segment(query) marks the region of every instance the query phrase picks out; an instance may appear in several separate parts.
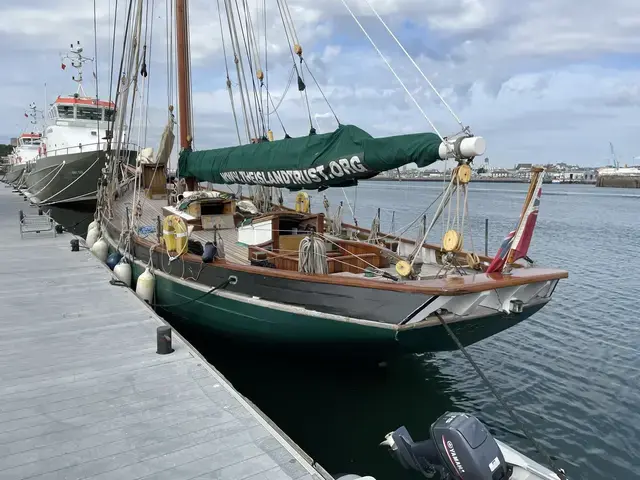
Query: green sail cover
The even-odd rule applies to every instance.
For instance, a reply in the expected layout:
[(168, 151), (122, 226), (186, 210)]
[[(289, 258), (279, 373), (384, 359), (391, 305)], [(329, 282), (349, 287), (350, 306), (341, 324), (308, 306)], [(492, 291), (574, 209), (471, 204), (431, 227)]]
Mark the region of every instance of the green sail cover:
[(358, 179), (370, 178), (381, 172), (391, 170), (413, 162), (419, 167), (425, 167), (440, 159), (438, 151), (441, 140), (435, 133), (412, 134), (382, 138), (375, 138), (354, 125), (340, 125), (334, 132), (330, 133), (202, 151), (183, 150), (180, 155), (178, 172), (181, 177), (194, 177), (198, 180), (222, 184), (240, 184), (284, 187), (293, 190), (348, 186), (356, 184)]

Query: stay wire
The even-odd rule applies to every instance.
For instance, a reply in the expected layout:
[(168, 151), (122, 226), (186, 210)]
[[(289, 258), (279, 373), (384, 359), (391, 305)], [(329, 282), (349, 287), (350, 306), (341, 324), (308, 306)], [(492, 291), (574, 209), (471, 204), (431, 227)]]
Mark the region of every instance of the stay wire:
[(463, 132), (467, 132), (469, 127), (465, 127), (463, 123), (443, 97), (418, 65), (404, 47), (399, 40), (380, 16), (369, 0), (364, 0), (371, 10), (405, 54), (431, 88), (451, 114), (455, 120), (461, 127)]
[(348, 5), (345, 0), (340, 0), (341, 2), (348, 11), (353, 19), (367, 38), (378, 54), (387, 66), (396, 79), (413, 102), (434, 131), (443, 142), (445, 142), (444, 136), (440, 132), (435, 125), (427, 115), (413, 95), (411, 93), (408, 88), (386, 58), (382, 53), (369, 34)]
[(116, 43), (116, 31), (117, 23), (118, 4), (118, 0), (115, 0), (114, 17), (113, 35), (111, 49), (110, 47), (111, 53), (110, 75), (109, 90), (109, 101), (112, 102), (113, 78), (115, 57)]
[(271, 129), (270, 125), (269, 108), (269, 102), (268, 98), (269, 92), (268, 58), (268, 41), (267, 34), (268, 36), (267, 21), (267, 15), (266, 0), (263, 0), (264, 27), (264, 45), (265, 67), (264, 75), (265, 77), (265, 86), (266, 90), (267, 98), (265, 102), (266, 106), (266, 112), (267, 132)]
[[(124, 65), (125, 54), (127, 46), (127, 39), (129, 32), (129, 28), (131, 21), (131, 15), (133, 8), (134, 1), (130, 0), (127, 14), (127, 18), (123, 40), (122, 53), (120, 61), (119, 71), (118, 76), (118, 85), (122, 77)], [(114, 103), (117, 105), (121, 90), (119, 87), (116, 91), (115, 99)], [(112, 115), (111, 128), (112, 133), (115, 126), (115, 115)], [(109, 146), (111, 143), (111, 139), (107, 141), (109, 141)], [(109, 136), (113, 137), (113, 134)], [(115, 32), (115, 25), (114, 30)]]
[[(95, 56), (94, 65), (95, 86), (96, 90), (96, 105), (99, 105), (99, 94), (98, 71), (98, 56), (97, 23), (97, 13), (96, 0), (93, 0), (93, 17), (94, 39), (94, 58)], [(98, 141), (98, 150), (102, 149), (101, 148), (100, 141), (101, 136), (100, 133), (100, 122), (97, 118), (96, 125)]]
[(543, 446), (539, 444), (524, 425), (518, 418), (489, 380), (484, 374), (480, 368), (467, 351), (450, 327), (438, 312), (435, 312), (435, 315), (445, 329), (447, 333), (452, 339), (486, 385), (508, 413), (513, 421), (521, 430), (538, 451), (541, 454), (545, 456), (547, 460), (561, 480), (566, 480), (566, 474), (564, 470), (556, 466), (551, 456)]
[[(284, 29), (285, 34), (288, 44), (288, 49), (291, 55), (293, 66), (300, 81), (304, 83), (302, 66), (298, 67), (295, 57), (294, 49), (294, 45), (298, 44), (297, 37), (294, 26), (289, 24), (289, 20), (286, 16), (286, 13), (281, 3), (281, 0), (276, 0), (277, 7), (278, 6)], [(304, 106), (306, 106), (310, 128), (313, 129), (313, 124), (309, 101), (306, 95), (306, 85), (304, 91), (300, 91)], [(287, 29), (291, 28), (291, 32)]]
[(336, 114), (324, 92), (321, 87), (318, 81), (317, 81), (306, 60), (301, 57), (301, 63), (303, 62), (306, 67), (308, 72), (312, 78), (323, 98), (327, 104), (337, 123), (340, 125), (340, 122)]

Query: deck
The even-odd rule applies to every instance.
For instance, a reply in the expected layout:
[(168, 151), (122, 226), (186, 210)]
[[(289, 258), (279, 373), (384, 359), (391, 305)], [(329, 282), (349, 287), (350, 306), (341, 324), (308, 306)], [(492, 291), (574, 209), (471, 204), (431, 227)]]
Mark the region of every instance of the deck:
[(172, 479), (283, 479), (317, 480), (332, 478), (293, 444), (174, 331), (172, 355), (156, 354), (156, 328), (165, 322), (126, 288), (109, 285), (110, 271), (86, 250), (70, 252), (70, 235), (33, 234), (20, 238), (18, 210), (36, 214), (36, 210), (4, 184), (0, 184), (0, 292), (2, 311), (0, 321), (0, 479)]
[[(222, 229), (217, 232), (222, 238), (226, 258), (234, 263), (242, 265), (250, 265), (248, 247), (237, 243), (238, 236), (236, 229)], [(139, 199), (140, 211), (140, 215), (138, 219), (138, 228), (145, 227), (150, 227), (155, 229), (157, 224), (157, 217), (164, 218), (162, 208), (167, 206), (167, 199), (150, 199), (142, 195)], [(127, 216), (127, 207), (130, 212), (133, 207), (133, 189), (131, 185), (124, 193), (119, 201), (113, 202), (113, 217), (111, 221), (115, 226), (120, 227)], [(204, 245), (207, 241), (214, 241), (214, 235), (213, 231), (207, 230), (197, 230), (190, 233), (190, 238), (199, 241)], [(155, 231), (148, 236), (152, 239), (155, 239), (156, 234)]]

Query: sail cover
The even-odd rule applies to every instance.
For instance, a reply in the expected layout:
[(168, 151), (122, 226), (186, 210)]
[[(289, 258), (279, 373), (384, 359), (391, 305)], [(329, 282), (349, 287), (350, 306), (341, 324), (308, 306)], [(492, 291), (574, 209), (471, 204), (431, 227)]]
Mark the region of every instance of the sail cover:
[(334, 132), (224, 148), (196, 151), (185, 149), (180, 153), (178, 174), (182, 177), (194, 177), (199, 181), (228, 184), (262, 185), (288, 188), (292, 190), (325, 188), (356, 185), (358, 179), (372, 178), (381, 172), (391, 170), (413, 162), (419, 167), (425, 167), (440, 159), (438, 152), (441, 141), (437, 135), (432, 133), (413, 134), (381, 138), (375, 138), (354, 125), (340, 125)]

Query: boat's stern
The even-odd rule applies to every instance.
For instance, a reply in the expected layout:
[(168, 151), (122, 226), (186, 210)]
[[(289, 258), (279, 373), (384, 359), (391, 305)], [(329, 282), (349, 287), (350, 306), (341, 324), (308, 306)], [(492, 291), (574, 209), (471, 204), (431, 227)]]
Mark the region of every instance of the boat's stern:
[(442, 285), (443, 294), (427, 299), (423, 305), (398, 325), (397, 339), (409, 349), (415, 351), (421, 344), (428, 343), (430, 348), (436, 350), (456, 350), (457, 346), (442, 326), (442, 321), (446, 322), (464, 345), (469, 345), (507, 329), (528, 318), (545, 306), (550, 300), (559, 282), (569, 274), (565, 271), (533, 268), (523, 268), (508, 274), (481, 274), (450, 278), (441, 280), (449, 283), (450, 289)]

